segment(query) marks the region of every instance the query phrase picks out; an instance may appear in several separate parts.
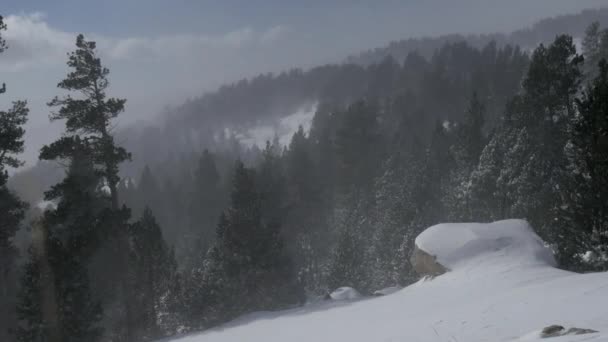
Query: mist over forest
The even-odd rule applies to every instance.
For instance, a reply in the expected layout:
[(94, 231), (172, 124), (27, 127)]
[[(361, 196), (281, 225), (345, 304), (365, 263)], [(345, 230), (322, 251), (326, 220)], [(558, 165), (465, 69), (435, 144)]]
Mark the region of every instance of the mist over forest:
[[(93, 35), (76, 36), (56, 93), (49, 101), (50, 117), (62, 126), (62, 134), (41, 149), (38, 162), (23, 168), (24, 126), (29, 111), (26, 102), (3, 103), (0, 115), (0, 299), (0, 341), (148, 341), (207, 330), (252, 312), (290, 309), (325, 298), (338, 287), (352, 287), (365, 297), (385, 288), (409, 286), (421, 278), (407, 261), (414, 252), (414, 239), (428, 227), (445, 222), (489, 222), (512, 218), (526, 219), (554, 254), (560, 269), (578, 272), (607, 271), (608, 263), (608, 7), (547, 18), (512, 32), (443, 35), (401, 40), (344, 57), (336, 63), (263, 74), (234, 81), (174, 106), (166, 106), (159, 119), (116, 125), (129, 100), (111, 90), (114, 70), (108, 69)], [(0, 53), (11, 49), (0, 40)], [(6, 28), (0, 20), (0, 38)]]

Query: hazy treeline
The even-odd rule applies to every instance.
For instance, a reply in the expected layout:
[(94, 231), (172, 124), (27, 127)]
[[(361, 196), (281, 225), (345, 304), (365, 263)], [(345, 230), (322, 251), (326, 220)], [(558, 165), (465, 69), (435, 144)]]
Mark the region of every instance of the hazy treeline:
[(413, 38), (392, 42), (385, 47), (377, 48), (347, 58), (348, 63), (367, 65), (379, 62), (389, 55), (401, 60), (411, 52), (416, 51), (426, 57), (432, 56), (436, 49), (447, 43), (466, 41), (474, 47), (480, 48), (492, 41), (496, 42), (500, 47), (509, 44), (519, 46), (526, 51), (532, 50), (539, 44), (552, 42), (556, 35), (567, 34), (576, 38), (581, 38), (590, 22), (597, 22), (604, 26), (608, 25), (608, 8), (589, 9), (577, 14), (570, 14), (544, 19), (534, 23), (531, 27), (520, 29), (510, 33), (476, 34), (465, 35), (457, 34), (447, 34), (439, 37)]

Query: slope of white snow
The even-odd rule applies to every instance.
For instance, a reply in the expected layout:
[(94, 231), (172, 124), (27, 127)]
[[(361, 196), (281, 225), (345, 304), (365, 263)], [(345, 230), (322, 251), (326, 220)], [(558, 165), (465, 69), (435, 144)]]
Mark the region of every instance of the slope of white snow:
[(264, 148), (267, 141), (272, 142), (276, 135), (279, 139), (281, 146), (288, 146), (291, 141), (292, 137), (298, 130), (301, 125), (305, 133), (309, 132), (312, 122), (318, 106), (318, 102), (312, 102), (302, 106), (296, 111), (280, 119), (272, 124), (259, 125), (251, 128), (237, 135), (237, 137), (242, 144), (249, 147), (256, 145), (260, 148)]
[(568, 328), (573, 327), (593, 329), (600, 333), (552, 338), (546, 341), (583, 341), (608, 342), (608, 273), (577, 274), (553, 268), (555, 260), (525, 221), (509, 220), (488, 224), (443, 224), (429, 228), (417, 238), (416, 244), (448, 266), (452, 270), (431, 280), (422, 280), (391, 295), (359, 300), (321, 303), (281, 312), (251, 314), (218, 328), (202, 333), (175, 339), (181, 342), (296, 342), (303, 341), (360, 342), (378, 341), (394, 342), (457, 341), (464, 342), (487, 341), (540, 341), (540, 331), (546, 326), (558, 324)]

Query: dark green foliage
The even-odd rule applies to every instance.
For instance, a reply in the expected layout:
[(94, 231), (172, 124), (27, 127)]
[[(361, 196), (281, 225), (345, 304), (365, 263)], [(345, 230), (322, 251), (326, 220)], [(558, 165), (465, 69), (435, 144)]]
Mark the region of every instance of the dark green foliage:
[[(7, 328), (16, 323), (12, 308), (14, 306), (17, 281), (15, 262), (18, 252), (13, 243), (13, 239), (24, 217), (27, 206), (15, 193), (8, 188), (8, 168), (16, 168), (24, 164), (17, 157), (24, 149), (24, 138), (25, 131), (23, 127), (27, 121), (28, 110), (26, 101), (14, 101), (10, 110), (0, 110), (0, 339), (6, 339)], [(7, 47), (6, 43), (1, 34), (7, 27), (0, 14), (0, 55)], [(6, 85), (2, 83), (0, 89), (0, 95), (6, 92)]]
[[(569, 168), (569, 177), (563, 185), (563, 195), (561, 199), (560, 206), (555, 209), (554, 214), (561, 218), (559, 226), (569, 234), (559, 240), (561, 246), (560, 255), (564, 261), (573, 264), (576, 268), (586, 269), (605, 270), (607, 266), (603, 258), (608, 251), (608, 209), (607, 205), (608, 179), (608, 65), (605, 59), (599, 62), (598, 75), (590, 84), (577, 103), (579, 114), (573, 119), (572, 136), (566, 148), (570, 163)], [(582, 253), (587, 251), (592, 252), (585, 266), (580, 257)]]
[(368, 194), (373, 183), (373, 179), (377, 174), (378, 166), (383, 156), (383, 147), (378, 124), (378, 110), (375, 106), (363, 101), (351, 105), (345, 112), (338, 114), (342, 116), (337, 132), (335, 141), (338, 160), (337, 169), (338, 180), (342, 187), (343, 194), (359, 196)]
[(27, 121), (27, 117), (29, 110), (25, 101), (17, 101), (13, 103), (13, 107), (7, 111), (0, 111), (0, 172), (2, 173), (6, 172), (6, 167), (20, 167), (23, 163), (14, 156), (24, 151), (24, 143), (23, 136), (25, 132), (23, 126)]
[[(76, 39), (76, 50), (69, 54), (68, 65), (73, 70), (58, 84), (58, 88), (79, 93), (77, 97), (68, 96), (51, 100), (48, 106), (60, 108), (50, 116), (52, 120), (65, 119), (66, 133), (56, 141), (42, 148), (40, 155), (41, 160), (55, 160), (70, 163), (65, 180), (50, 189), (45, 195), (46, 199), (55, 201), (57, 208), (46, 211), (40, 225), (45, 233), (36, 247), (40, 250), (38, 260), (31, 261), (32, 265), (42, 265), (49, 277), (47, 283), (40, 285), (42, 289), (42, 318), (48, 322), (51, 318), (55, 321), (45, 332), (45, 338), (51, 341), (94, 341), (100, 339), (103, 330), (99, 325), (102, 315), (101, 306), (92, 293), (89, 274), (90, 260), (102, 246), (110, 245), (115, 247), (114, 255), (119, 255), (118, 262), (113, 274), (105, 274), (104, 278), (116, 279), (126, 286), (126, 274), (128, 246), (125, 239), (129, 209), (118, 207), (118, 164), (129, 157), (125, 150), (116, 146), (110, 132), (110, 120), (115, 117), (123, 110), (125, 101), (105, 97), (108, 70), (102, 66), (95, 54), (95, 43), (86, 41), (81, 34)], [(120, 334), (130, 337), (129, 325), (133, 320), (130, 300), (122, 300), (125, 305), (126, 327)], [(29, 317), (21, 317), (23, 326), (33, 330), (38, 316), (31, 313)], [(92, 271), (94, 278), (100, 277), (99, 270), (93, 267)], [(20, 306), (27, 307), (27, 299), (23, 297)], [(122, 296), (127, 295), (127, 287), (122, 286)]]
[[(123, 111), (126, 100), (106, 97), (106, 91), (109, 85), (108, 76), (109, 70), (101, 65), (101, 61), (96, 54), (96, 42), (86, 41), (83, 35), (79, 35), (76, 40), (76, 50), (69, 54), (67, 65), (72, 69), (65, 79), (58, 83), (58, 88), (84, 95), (81, 97), (66, 96), (62, 98), (56, 97), (47, 104), (51, 107), (59, 107), (57, 111), (52, 113), (51, 120), (65, 120), (66, 132), (69, 136), (81, 135), (90, 149), (90, 153), (94, 161), (102, 166), (101, 171), (111, 191), (113, 209), (116, 210), (118, 205), (116, 187), (119, 181), (118, 172), (118, 165), (131, 157), (125, 149), (116, 145), (110, 131), (111, 120), (115, 118)], [(62, 156), (62, 151), (65, 147), (60, 140), (49, 146), (43, 159), (55, 159)]]
[[(99, 193), (99, 178), (88, 155), (84, 153), (88, 150), (75, 138), (70, 166), (66, 178), (47, 193), (47, 200), (58, 200), (56, 208), (45, 212), (42, 222), (36, 225), (36, 238), (33, 248), (36, 253), (31, 253), (22, 283), (20, 302), (17, 308), (20, 324), (16, 335), (23, 341), (38, 341), (30, 338), (40, 335), (50, 341), (95, 341), (100, 339), (103, 330), (99, 325), (102, 315), (101, 305), (92, 297), (89, 281), (88, 261), (99, 243), (99, 233), (104, 231), (103, 221), (99, 219), (104, 213), (110, 200)], [(30, 273), (40, 267), (43, 277), (39, 278)], [(36, 308), (30, 304), (34, 301), (39, 301), (40, 305)], [(38, 324), (41, 318), (45, 325), (42, 329)]]
[(42, 308), (41, 273), (39, 262), (30, 248), (29, 255), (29, 261), (26, 265), (22, 277), (20, 290), (18, 296), (19, 305), (16, 310), (17, 318), (22, 323), (11, 330), (17, 341), (21, 342), (38, 341), (43, 340), (45, 336), (44, 324), (42, 314)]
[(212, 298), (208, 301), (210, 305), (211, 317), (218, 315), (217, 319), (224, 320), (248, 311), (271, 310), (295, 304), (301, 301), (301, 289), (295, 278), (295, 274), (290, 259), (284, 252), (283, 241), (280, 235), (280, 224), (275, 220), (267, 220), (262, 216), (260, 195), (256, 188), (254, 171), (246, 168), (238, 161), (234, 172), (231, 205), (221, 217), (218, 225), (216, 245), (211, 250), (207, 264), (205, 278), (206, 294)]
[(189, 201), (189, 210), (188, 214), (191, 238), (191, 243), (189, 247), (193, 252), (190, 254), (205, 253), (213, 242), (217, 218), (227, 203), (227, 198), (215, 160), (215, 156), (206, 149), (202, 155), (194, 172), (193, 185)]
[(368, 263), (370, 259), (367, 257), (366, 229), (369, 233), (370, 227), (370, 220), (363, 216), (364, 210), (360, 206), (352, 208), (348, 208), (342, 219), (337, 243), (332, 254), (331, 264), (328, 276), (327, 283), (330, 291), (339, 287), (348, 286), (368, 294), (371, 289), (369, 285), (370, 277)]
[[(590, 137), (596, 135), (601, 126), (581, 130), (581, 117), (589, 117), (579, 103), (580, 116), (577, 112), (576, 104), (582, 78), (582, 57), (578, 55), (570, 37), (560, 36), (548, 47), (541, 46), (534, 52), (528, 73), (523, 83), (523, 92), (512, 100), (507, 109), (504, 124), (493, 135), (481, 156), (479, 164), (472, 174), (470, 194), (473, 217), (478, 215), (492, 219), (511, 217), (523, 217), (528, 219), (543, 238), (554, 246), (561, 265), (572, 268), (580, 260), (578, 255), (587, 251), (580, 240), (588, 240), (584, 235), (586, 222), (580, 222), (580, 217), (592, 203), (582, 204), (579, 200), (591, 191), (583, 177), (573, 175), (584, 174), (578, 153), (589, 148)], [(592, 163), (600, 162), (601, 157), (595, 155)]]
[(131, 253), (130, 257), (131, 261), (132, 283), (131, 296), (135, 302), (134, 308), (137, 313), (135, 326), (131, 327), (139, 340), (151, 340), (174, 333), (176, 329), (173, 309), (171, 301), (175, 300), (176, 293), (172, 293), (173, 287), (177, 279), (177, 267), (173, 251), (165, 242), (160, 228), (150, 209), (146, 207), (140, 219), (130, 227)]

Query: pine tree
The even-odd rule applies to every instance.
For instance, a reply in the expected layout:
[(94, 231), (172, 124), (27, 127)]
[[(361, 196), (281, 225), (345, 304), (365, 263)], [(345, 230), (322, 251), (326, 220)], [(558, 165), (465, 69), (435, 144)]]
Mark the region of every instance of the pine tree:
[(599, 71), (597, 67), (602, 59), (608, 59), (608, 29), (601, 29), (599, 22), (596, 21), (589, 25), (585, 32), (585, 36), (582, 43), (583, 53), (585, 57), (585, 74), (590, 81), (597, 76)]
[(130, 227), (132, 274), (132, 294), (135, 298), (136, 308), (138, 312), (136, 326), (132, 327), (139, 340), (152, 340), (174, 332), (175, 327), (167, 326), (163, 323), (171, 321), (173, 317), (166, 317), (176, 313), (170, 312), (171, 303), (167, 302), (173, 299), (172, 286), (176, 279), (176, 271), (177, 265), (172, 251), (163, 239), (161, 229), (149, 208), (145, 207), (141, 219)]
[[(76, 50), (69, 54), (67, 65), (71, 70), (63, 81), (58, 83), (59, 88), (77, 95), (77, 96), (68, 95), (52, 99), (48, 105), (59, 109), (51, 114), (51, 120), (65, 120), (66, 131), (63, 137), (43, 149), (40, 159), (51, 160), (70, 158), (76, 144), (86, 148), (97, 175), (103, 182), (109, 193), (109, 205), (103, 217), (108, 234), (109, 245), (116, 249), (114, 253), (119, 262), (118, 266), (123, 268), (128, 267), (128, 258), (127, 223), (130, 214), (128, 209), (119, 207), (117, 187), (119, 182), (118, 168), (120, 163), (130, 158), (125, 149), (116, 145), (111, 131), (112, 121), (123, 111), (126, 100), (107, 97), (106, 92), (109, 85), (108, 76), (109, 70), (101, 65), (101, 61), (97, 56), (95, 42), (85, 40), (84, 35), (78, 35), (76, 42)], [(123, 333), (127, 339), (132, 339), (129, 328), (134, 319), (128, 292), (128, 282), (122, 275), (128, 274), (128, 269), (120, 269), (114, 275), (120, 283), (121, 302), (124, 306)]]
[[(24, 217), (26, 206), (7, 186), (8, 178), (8, 168), (15, 168), (24, 164), (17, 158), (18, 154), (23, 152), (24, 146), (23, 138), (25, 131), (23, 127), (27, 120), (28, 110), (26, 101), (16, 101), (8, 111), (0, 110), (0, 323), (0, 339), (7, 339), (6, 328), (14, 323), (13, 311), (16, 282), (14, 262), (18, 252), (13, 245), (12, 240), (19, 227), (20, 223)], [(6, 25), (0, 15), (0, 55), (7, 47), (6, 43), (2, 36), (2, 31), (6, 30)], [(6, 93), (6, 85), (2, 83), (0, 94)]]
[[(608, 180), (608, 63), (602, 59), (599, 64), (599, 74), (590, 84), (577, 102), (578, 114), (573, 120), (572, 136), (566, 147), (566, 151), (570, 159), (570, 177), (564, 185), (562, 200), (560, 205), (556, 207), (555, 214), (562, 218), (558, 224), (568, 235), (559, 240), (562, 258), (583, 270), (590, 268), (597, 270), (605, 270), (608, 266), (603, 260), (608, 251)], [(585, 261), (580, 259), (580, 255), (590, 251), (592, 257)], [(584, 262), (591, 265), (580, 265)]]
[(398, 131), (390, 157), (383, 164), (383, 172), (375, 181), (375, 208), (371, 217), (374, 221), (374, 229), (369, 254), (373, 263), (370, 270), (373, 290), (398, 285), (407, 285), (415, 278), (409, 263), (402, 261), (408, 259), (413, 245), (413, 240), (424, 226), (417, 221), (424, 207), (420, 200), (423, 193), (425, 157), (425, 149), (423, 145), (417, 138), (410, 136), (405, 126)]
[(424, 188), (423, 194), (420, 199), (423, 209), (420, 214), (422, 218), (422, 222), (426, 222), (427, 226), (439, 223), (446, 220), (449, 212), (444, 201), (446, 193), (450, 191), (449, 182), (449, 174), (455, 165), (453, 156), (450, 152), (451, 148), (454, 144), (455, 135), (452, 127), (450, 123), (446, 121), (442, 122), (437, 121), (431, 139), (431, 143), (427, 150), (427, 155), (425, 159), (424, 172), (425, 176), (421, 182)]
[(287, 182), (283, 162), (280, 155), (281, 151), (278, 141), (271, 143), (267, 140), (265, 148), (262, 152), (262, 159), (257, 168), (256, 177), (256, 185), (259, 190), (260, 194), (262, 215), (271, 221), (276, 221), (280, 222), (284, 220), (287, 213), (287, 209), (288, 205), (286, 204), (288, 192), (287, 189)]
[(320, 177), (319, 170), (311, 155), (311, 144), (300, 125), (298, 130), (293, 136), (288, 149), (285, 154), (287, 175), (287, 195), (285, 200), (288, 210), (284, 223), (284, 229), (287, 242), (286, 247), (294, 257), (294, 260), (300, 279), (304, 284), (308, 292), (314, 292), (319, 290), (320, 276), (323, 265), (323, 260), (327, 257), (325, 251), (328, 246), (328, 227), (325, 215), (323, 215), (323, 191), (320, 187)]
[(454, 163), (452, 168), (449, 172), (446, 194), (443, 201), (447, 209), (447, 219), (450, 221), (456, 221), (471, 220), (475, 219), (471, 211), (471, 200), (468, 196), (471, 172), (478, 165), (480, 156), (486, 143), (483, 129), (484, 123), (485, 107), (480, 101), (476, 93), (474, 93), (463, 121), (455, 127), (455, 140), (454, 144), (450, 149), (450, 153)]
[[(104, 226), (103, 214), (108, 206), (109, 200), (100, 190), (100, 178), (93, 166), (86, 144), (77, 137), (71, 140), (69, 159), (70, 165), (66, 178), (45, 194), (45, 200), (57, 201), (56, 208), (45, 212), (43, 219), (36, 227), (33, 251), (22, 282), (22, 292), (17, 310), (20, 320), (17, 336), (21, 341), (37, 341), (30, 339), (40, 335), (49, 341), (95, 341), (101, 338), (102, 330), (99, 324), (102, 314), (101, 305), (92, 297), (88, 272), (88, 262), (99, 243)], [(39, 278), (29, 273), (39, 267), (41, 275)], [(41, 155), (45, 156), (51, 150), (43, 147)], [(37, 301), (41, 302), (36, 309), (31, 303)]]
[(143, 214), (145, 207), (149, 207), (154, 212), (160, 211), (161, 203), (161, 190), (156, 178), (152, 173), (150, 167), (146, 164), (140, 176), (136, 187), (135, 196), (136, 198), (133, 202), (133, 206), (131, 207), (133, 216), (140, 216)]
[(364, 293), (369, 293), (371, 289), (369, 269), (370, 270), (366, 235), (368, 235), (371, 227), (370, 223), (370, 219), (364, 216), (366, 211), (361, 209), (364, 205), (357, 205), (346, 210), (341, 220), (339, 235), (335, 248), (333, 250), (331, 263), (327, 281), (330, 290), (345, 286), (352, 287)]
[[(489, 218), (519, 217), (528, 219), (546, 241), (555, 245), (558, 251), (565, 246), (560, 242), (560, 236), (566, 236), (567, 232), (555, 225), (560, 219), (555, 213), (564, 194), (563, 187), (569, 177), (568, 164), (564, 148), (567, 144), (570, 124), (575, 115), (575, 98), (578, 92), (582, 77), (581, 66), (583, 59), (577, 53), (571, 37), (559, 35), (549, 47), (540, 46), (534, 51), (528, 73), (523, 82), (523, 90), (507, 106), (504, 123), (494, 135), (482, 153), (479, 166), (473, 173), (471, 185), (471, 196), (475, 202), (471, 207), (491, 205), (495, 208), (489, 208)], [(563, 265), (567, 266), (568, 261), (560, 257)]]
[(349, 106), (347, 110), (341, 114), (340, 122), (335, 141), (338, 160), (337, 172), (343, 195), (368, 196), (372, 187), (374, 177), (377, 175), (378, 167), (383, 156), (383, 146), (379, 130), (377, 108), (369, 103), (362, 101)]
[(42, 311), (42, 290), (41, 271), (38, 259), (30, 248), (29, 253), (29, 261), (25, 266), (21, 281), (21, 285), (18, 297), (19, 304), (16, 310), (17, 318), (22, 323), (13, 328), (12, 332), (15, 336), (16, 340), (20, 342), (41, 341), (46, 339), (45, 328)]
[(188, 213), (191, 238), (191, 244), (189, 247), (194, 255), (199, 254), (204, 255), (212, 243), (214, 235), (217, 218), (226, 204), (227, 200), (222, 187), (220, 175), (216, 165), (215, 156), (208, 150), (204, 150), (202, 155), (194, 172), (193, 182), (194, 187), (191, 192), (190, 197), (190, 201)]
[[(248, 311), (270, 310), (298, 303), (301, 299), (301, 289), (295, 278), (295, 274), (290, 259), (284, 252), (279, 223), (275, 221), (269, 221), (262, 217), (260, 196), (256, 188), (254, 172), (238, 162), (235, 169), (230, 207), (221, 217), (217, 232), (216, 245), (212, 248), (208, 268), (207, 283), (219, 293), (215, 295), (224, 300), (211, 302), (219, 302), (223, 312), (222, 319), (227, 319)], [(218, 290), (218, 284), (223, 285)]]

